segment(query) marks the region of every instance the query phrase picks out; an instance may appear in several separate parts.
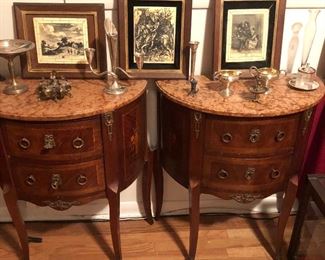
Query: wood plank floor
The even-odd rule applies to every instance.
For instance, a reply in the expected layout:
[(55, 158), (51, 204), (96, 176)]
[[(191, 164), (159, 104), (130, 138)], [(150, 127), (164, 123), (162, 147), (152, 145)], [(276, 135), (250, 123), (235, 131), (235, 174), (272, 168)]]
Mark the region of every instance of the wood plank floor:
[[(253, 260), (272, 259), (276, 224), (277, 218), (255, 220), (250, 217), (242, 217), (230, 215), (216, 215), (212, 216), (202, 215), (201, 220), (198, 246), (196, 259), (232, 259), (237, 260), (242, 259)], [(31, 260), (83, 260), (114, 259), (109, 226), (109, 222), (35, 222), (27, 224), (29, 236), (38, 236), (43, 238), (43, 242), (30, 244), (30, 250)], [(187, 255), (189, 233), (188, 216), (179, 216), (177, 217), (163, 217), (152, 225), (147, 224), (144, 220), (137, 220), (121, 221), (121, 235), (123, 259), (153, 260), (164, 259), (185, 259)], [(306, 220), (303, 233), (303, 245), (300, 251), (302, 256), (297, 259), (325, 259), (320, 253), (325, 245), (325, 221)], [(18, 259), (17, 253), (19, 249), (15, 231), (11, 224), (0, 224), (0, 259)], [(290, 217), (285, 233), (285, 250), (290, 238), (294, 217)], [(316, 229), (316, 241), (311, 239), (311, 232), (315, 238)]]

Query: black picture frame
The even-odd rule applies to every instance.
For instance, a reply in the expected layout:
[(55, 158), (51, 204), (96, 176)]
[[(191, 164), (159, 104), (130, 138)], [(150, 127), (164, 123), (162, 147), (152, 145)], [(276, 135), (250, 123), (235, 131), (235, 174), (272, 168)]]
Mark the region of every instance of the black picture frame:
[(215, 32), (214, 55), (214, 71), (225, 69), (247, 70), (250, 66), (263, 67), (268, 67), (279, 68), (281, 51), (285, 5), (285, 0), (216, 0), (215, 3)]
[[(191, 11), (191, 0), (121, 0), (119, 3), (119, 15), (119, 40), (120, 44), (119, 57), (119, 63), (121, 67), (134, 77), (139, 78), (153, 78), (157, 79), (172, 78), (185, 79), (188, 75), (188, 56), (186, 52), (188, 49), (188, 43), (190, 39)], [(143, 53), (144, 61), (143, 67), (141, 71), (137, 69), (136, 63), (134, 57), (136, 53)]]

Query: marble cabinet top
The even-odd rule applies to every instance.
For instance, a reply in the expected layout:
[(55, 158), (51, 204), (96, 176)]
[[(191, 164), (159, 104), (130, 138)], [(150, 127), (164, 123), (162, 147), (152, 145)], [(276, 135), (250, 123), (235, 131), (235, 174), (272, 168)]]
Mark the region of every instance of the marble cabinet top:
[(203, 76), (197, 76), (199, 91), (193, 96), (188, 95), (190, 88), (190, 83), (185, 80), (161, 80), (156, 82), (159, 89), (166, 97), (175, 102), (194, 110), (213, 114), (230, 116), (261, 117), (269, 117), (291, 114), (305, 110), (317, 104), (325, 94), (325, 88), (323, 83), (317, 78), (314, 79), (321, 85), (315, 90), (311, 91), (306, 91), (296, 90), (288, 86), (288, 78), (284, 77), (270, 82), (271, 90), (269, 94), (261, 94), (257, 102), (252, 102), (253, 94), (248, 91), (248, 86), (254, 84), (254, 80), (242, 80), (232, 83), (231, 88), (234, 92), (232, 96), (225, 98), (219, 94), (219, 90), (223, 89), (225, 85), (218, 81), (211, 81), (207, 78)]
[(105, 94), (103, 90), (106, 81), (100, 80), (69, 80), (72, 87), (71, 92), (71, 97), (67, 96), (63, 99), (56, 102), (52, 100), (44, 101), (37, 100), (36, 90), (40, 80), (17, 80), (23, 82), (28, 85), (29, 89), (27, 92), (17, 95), (6, 95), (2, 93), (5, 86), (5, 82), (0, 82), (0, 117), (4, 118), (31, 121), (50, 121), (75, 119), (113, 111), (135, 100), (145, 91), (147, 82), (144, 80), (135, 80), (123, 81), (123, 85), (127, 85), (127, 90), (124, 94), (116, 96)]

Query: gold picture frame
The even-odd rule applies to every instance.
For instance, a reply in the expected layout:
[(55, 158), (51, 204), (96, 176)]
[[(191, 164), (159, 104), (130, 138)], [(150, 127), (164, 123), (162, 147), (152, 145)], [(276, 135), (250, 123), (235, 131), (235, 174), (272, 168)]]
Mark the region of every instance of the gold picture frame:
[(48, 77), (50, 72), (54, 70), (61, 76), (69, 78), (95, 78), (94, 74), (90, 70), (86, 57), (84, 49), (90, 47), (96, 49), (96, 54), (93, 65), (95, 71), (99, 72), (106, 69), (106, 58), (99, 57), (106, 57), (106, 50), (104, 26), (104, 4), (47, 4), (25, 3), (14, 3), (14, 9), (16, 21), (16, 29), (18, 38), (35, 42), (35, 49), (21, 56), (22, 78), (35, 78)]

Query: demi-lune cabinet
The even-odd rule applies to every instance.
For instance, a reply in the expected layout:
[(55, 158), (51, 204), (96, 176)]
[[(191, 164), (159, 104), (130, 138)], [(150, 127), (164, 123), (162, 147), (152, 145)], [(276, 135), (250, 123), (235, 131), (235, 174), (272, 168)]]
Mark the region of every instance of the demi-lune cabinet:
[(120, 192), (129, 186), (139, 175), (143, 170), (143, 202), (148, 221), (152, 223), (150, 204), (150, 167), (146, 133), (146, 99), (145, 95), (146, 81), (127, 81), (128, 89), (126, 93), (120, 96), (106, 95), (103, 91), (103, 82), (96, 80), (72, 80), (72, 97), (66, 97), (58, 102), (50, 101), (39, 101), (34, 93), (38, 82), (34, 80), (26, 81), (30, 88), (29, 92), (16, 96), (8, 96), (0, 94), (1, 185), (6, 204), (18, 233), (23, 253), (23, 259), (29, 259), (28, 236), (17, 205), (17, 200), (24, 200), (40, 206), (48, 206), (57, 210), (66, 210), (73, 206), (77, 206), (99, 198), (108, 198), (110, 213), (110, 222), (112, 238), (116, 259), (121, 258), (119, 222)]
[[(189, 189), (190, 199), (190, 238), (189, 255), (191, 259), (195, 258), (199, 226), (200, 202), (200, 193), (215, 195), (223, 199), (231, 199), (241, 203), (247, 203), (264, 198), (279, 191), (285, 191), (284, 197), (278, 223), (276, 246), (276, 255), (280, 257), (280, 250), (282, 245), (284, 229), (295, 198), (297, 186), (297, 175), (301, 166), (304, 150), (314, 106), (320, 101), (325, 91), (323, 84), (316, 90), (307, 92), (294, 90), (287, 86), (286, 78), (273, 81), (270, 94), (259, 96), (258, 101), (253, 101), (255, 97), (249, 92), (247, 86), (254, 83), (250, 81), (233, 83), (234, 95), (224, 99), (218, 92), (222, 87), (220, 82), (213, 82), (202, 76), (198, 80), (199, 91), (195, 96), (187, 95), (191, 85), (185, 80), (166, 80), (156, 82), (160, 92), (160, 149), (158, 158), (162, 168), (181, 185)], [(162, 170), (156, 171), (157, 201), (157, 217), (161, 211), (163, 189), (162, 184)]]

